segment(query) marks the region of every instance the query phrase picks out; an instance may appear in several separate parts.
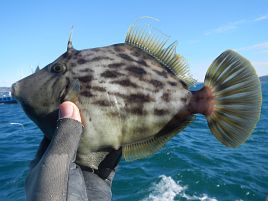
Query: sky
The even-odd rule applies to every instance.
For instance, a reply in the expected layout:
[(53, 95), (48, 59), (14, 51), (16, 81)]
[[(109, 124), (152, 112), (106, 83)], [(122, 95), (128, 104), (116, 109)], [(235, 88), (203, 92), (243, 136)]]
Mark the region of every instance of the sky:
[(178, 40), (177, 53), (183, 55), (191, 70), (193, 77), (199, 81), (203, 80), (208, 67), (217, 56), (227, 49), (235, 50), (252, 62), (259, 76), (268, 75), (268, 0), (256, 0), (252, 1), (234, 0), (217, 1), (213, 0), (135, 0), (130, 1), (80, 0), (73, 1), (67, 0), (25, 1), (13, 0), (3, 0), (0, 4), (0, 37), (1, 41), (0, 56), (0, 86), (8, 86), (20, 79), (34, 72), (37, 65), (41, 68), (50, 63), (66, 51), (68, 38), (73, 25), (73, 46), (77, 49), (84, 49), (104, 46), (123, 42), (129, 26), (142, 16), (152, 16), (160, 21), (153, 21), (153, 26), (170, 36), (170, 42)]

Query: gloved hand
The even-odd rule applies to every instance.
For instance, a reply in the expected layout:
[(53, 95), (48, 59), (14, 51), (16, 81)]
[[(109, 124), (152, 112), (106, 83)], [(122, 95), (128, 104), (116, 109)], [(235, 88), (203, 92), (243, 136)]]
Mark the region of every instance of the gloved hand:
[(31, 164), (30, 171), (26, 181), (25, 190), (26, 188), (26, 197), (27, 201), (77, 201), (100, 200), (105, 201), (111, 200), (111, 183), (114, 173), (114, 169), (121, 157), (121, 150), (115, 150), (110, 152), (99, 165), (99, 172), (94, 172), (91, 168), (81, 167), (75, 163), (75, 157), (81, 136), (82, 130), (81, 118), (77, 106), (71, 102), (63, 102), (59, 108), (60, 112), (57, 129), (51, 141), (45, 137), (41, 143), (35, 158)]

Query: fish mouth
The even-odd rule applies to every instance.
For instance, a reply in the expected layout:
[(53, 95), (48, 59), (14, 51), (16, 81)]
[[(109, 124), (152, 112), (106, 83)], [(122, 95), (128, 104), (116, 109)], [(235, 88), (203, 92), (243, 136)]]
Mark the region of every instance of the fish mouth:
[(17, 83), (13, 83), (15, 84), (12, 84), (11, 89), (11, 95), (13, 98), (17, 98), (17, 91), (18, 91), (17, 87)]

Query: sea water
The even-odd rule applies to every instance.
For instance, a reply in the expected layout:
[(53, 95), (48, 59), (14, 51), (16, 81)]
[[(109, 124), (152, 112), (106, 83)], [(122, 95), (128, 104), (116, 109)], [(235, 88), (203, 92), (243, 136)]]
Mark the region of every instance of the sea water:
[[(114, 201), (185, 201), (189, 200), (206, 201), (264, 201), (268, 195), (268, 82), (262, 82), (263, 98), (263, 102), (261, 118), (254, 132), (247, 142), (236, 149), (228, 148), (219, 143), (216, 139), (210, 132), (205, 119), (202, 115), (197, 115), (193, 123), (187, 127), (180, 133), (167, 143), (161, 150), (150, 157), (145, 159), (129, 162), (121, 161), (118, 167), (112, 188)], [(38, 147), (39, 143), (42, 138), (42, 134), (38, 128), (26, 117), (19, 105), (0, 105), (0, 199), (2, 201), (25, 201), (24, 182), (25, 178), (28, 172), (28, 167), (29, 163), (33, 158)]]

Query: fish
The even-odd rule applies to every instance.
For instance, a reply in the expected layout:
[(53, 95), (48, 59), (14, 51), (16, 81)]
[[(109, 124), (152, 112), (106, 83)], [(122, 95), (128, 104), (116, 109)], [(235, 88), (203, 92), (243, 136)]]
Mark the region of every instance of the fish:
[(203, 89), (191, 92), (191, 87), (195, 85), (196, 81), (192, 76), (183, 56), (176, 51), (177, 42), (171, 43), (165, 38), (151, 32), (148, 28), (133, 24), (129, 28), (124, 42), (103, 47), (78, 50), (73, 47), (71, 36), (68, 40), (67, 51), (42, 69), (37, 68), (36, 72), (29, 76), (18, 81), (12, 85), (12, 94), (18, 100), (26, 114), (40, 129), (44, 134), (44, 139), (51, 140), (57, 127), (58, 108), (61, 103), (68, 100), (74, 102), (78, 107), (82, 116), (83, 131), (76, 157), (76, 163), (87, 166), (95, 167), (97, 163), (92, 163), (97, 157), (92, 157), (92, 153), (98, 154), (107, 153), (111, 150), (117, 150), (122, 149), (123, 158), (129, 161), (147, 157), (159, 150), (172, 138), (179, 133), (194, 120), (195, 114), (201, 114), (205, 116), (211, 132), (221, 143), (228, 147), (237, 147), (246, 141), (252, 133), (260, 117), (262, 98), (260, 81), (252, 64), (245, 58), (233, 50), (226, 50), (215, 59), (209, 67), (205, 76)]

